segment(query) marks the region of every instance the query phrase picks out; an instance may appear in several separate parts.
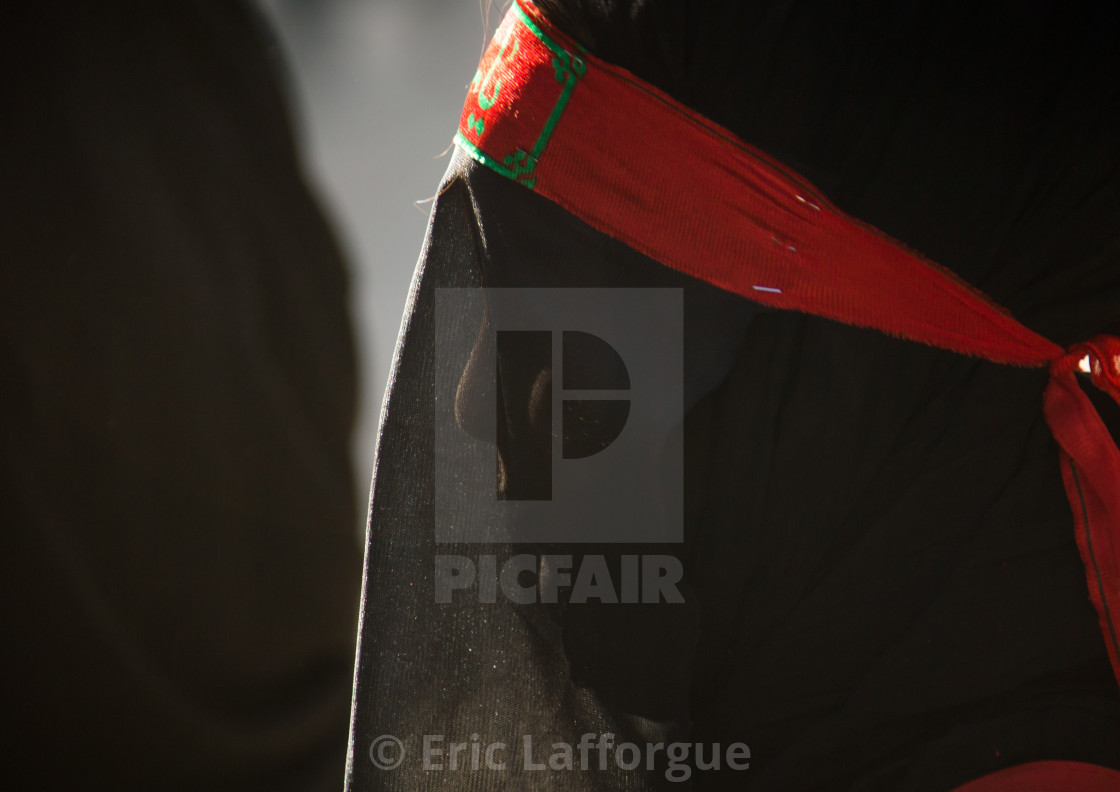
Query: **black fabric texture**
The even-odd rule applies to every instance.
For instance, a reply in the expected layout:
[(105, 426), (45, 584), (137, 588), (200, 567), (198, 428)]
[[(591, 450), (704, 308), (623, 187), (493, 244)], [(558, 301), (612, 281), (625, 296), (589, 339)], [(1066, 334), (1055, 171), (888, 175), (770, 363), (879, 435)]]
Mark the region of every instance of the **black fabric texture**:
[[(849, 790), (943, 792), (1002, 768), (1037, 760), (1075, 760), (1120, 769), (1120, 698), (1089, 597), (1053, 443), (1040, 408), (1047, 372), (1000, 366), (812, 317), (766, 310), (667, 269), (592, 229), (542, 198), (458, 154), (440, 190), (401, 335), (374, 483), (348, 779), (349, 790), (449, 788)], [(845, 211), (884, 230), (988, 292), (1030, 327), (1065, 345), (1120, 326), (1120, 194), (1118, 190), (1117, 17), (1111, 6), (935, 3), (612, 3), (551, 0), (544, 10), (597, 55), (620, 64), (805, 174)], [(567, 547), (570, 554), (672, 553), (685, 563), (684, 603), (647, 605), (434, 601), (434, 556), (559, 552), (515, 543), (469, 547), (435, 542), (433, 407), (441, 357), (434, 316), (437, 289), (479, 287), (680, 287), (685, 304), (685, 541), (679, 545)], [(749, 770), (699, 773), (676, 785), (659, 772), (471, 770), (424, 771), (412, 760), (391, 771), (376, 768), (368, 751), (377, 736), (394, 733), (414, 756), (424, 734), (512, 742), (529, 733), (541, 744), (609, 731), (621, 739), (750, 744)], [(500, 428), (496, 443), (505, 486), (531, 491), (539, 474), (530, 463), (542, 438), (535, 392), (551, 372), (532, 369), (529, 345), (499, 348)], [(467, 368), (457, 397), (464, 402), (489, 385), (474, 381)], [(1115, 406), (1097, 400), (1112, 433), (1120, 429)], [(464, 318), (459, 336), (473, 340), (479, 329)], [(457, 411), (468, 432), (470, 404)]]
[(8, 3), (3, 11), (4, 119), (0, 127), (4, 209), (0, 221), (0, 437), (4, 438), (0, 478), (3, 746), (0, 750), (0, 787), (7, 789), (337, 790), (343, 773), (360, 566), (354, 523), (349, 446), (356, 390), (343, 261), (299, 170), (277, 68), (277, 49), (249, 5), (222, 2), (120, 3)]

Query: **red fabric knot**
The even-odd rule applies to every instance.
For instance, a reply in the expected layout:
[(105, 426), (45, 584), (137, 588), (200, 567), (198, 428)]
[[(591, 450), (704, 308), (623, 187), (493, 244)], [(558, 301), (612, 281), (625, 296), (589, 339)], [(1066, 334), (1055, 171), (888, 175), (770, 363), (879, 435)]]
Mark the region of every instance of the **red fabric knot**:
[(1120, 338), (1107, 335), (1098, 335), (1086, 342), (1074, 345), (1063, 359), (1073, 356), (1077, 356), (1079, 367), (1082, 360), (1088, 360), (1088, 372), (1094, 385), (1109, 394), (1120, 403)]

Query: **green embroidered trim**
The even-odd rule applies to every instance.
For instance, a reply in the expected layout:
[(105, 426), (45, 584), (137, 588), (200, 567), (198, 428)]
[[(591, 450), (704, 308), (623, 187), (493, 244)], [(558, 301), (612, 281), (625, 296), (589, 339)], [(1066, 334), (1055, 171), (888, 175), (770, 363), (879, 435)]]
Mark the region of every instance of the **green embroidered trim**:
[[(567, 54), (565, 49), (542, 30), (531, 17), (527, 15), (516, 0), (513, 4), (513, 9), (522, 23), (547, 47), (555, 54), (563, 53)], [(577, 44), (581, 52), (586, 52), (585, 48)]]
[[(575, 86), (586, 70), (586, 65), (582, 58), (569, 52), (544, 32), (515, 1), (513, 8), (519, 21), (553, 53), (552, 64), (555, 78), (562, 86), (561, 92), (535, 143), (529, 151), (520, 148), (504, 157), (500, 164), (457, 132), (454, 141), (462, 147), (476, 160), (499, 173), (531, 189), (535, 186), (534, 170), (552, 135), (567, 105)], [(482, 73), (477, 71), (472, 83), (478, 86), (478, 107), (483, 111), (489, 109), (497, 98), (500, 91), (500, 80), (496, 81), (490, 96), (484, 95)], [(467, 124), (479, 137), (484, 129), (484, 119), (471, 113), (468, 117)], [(516, 54), (517, 48), (515, 40), (513, 51), (506, 57), (504, 48), (498, 55), (497, 62)]]
[(500, 77), (495, 81), (491, 95), (487, 95), (483, 88), (483, 84), (493, 71), (496, 66), (504, 60), (515, 56), (519, 46), (518, 41), (514, 40), (512, 49), (507, 56), (506, 49), (508, 43), (502, 47), (484, 78), (481, 70), (476, 71), (471, 86), (478, 89), (478, 98), (477, 103), (480, 110), (485, 111), (492, 107), (500, 94), (501, 84)]
[(466, 151), (470, 156), (481, 164), (490, 168), (502, 175), (516, 181), (516, 175), (509, 169), (503, 166), (480, 149), (475, 144), (468, 140), (460, 133), (456, 132), (453, 139), (454, 143), (458, 145)]
[(478, 105), (481, 110), (487, 110), (492, 107), (500, 92), (501, 86), (501, 80), (499, 77), (495, 82), (492, 94), (488, 96), (485, 91), (480, 88), (478, 96)]

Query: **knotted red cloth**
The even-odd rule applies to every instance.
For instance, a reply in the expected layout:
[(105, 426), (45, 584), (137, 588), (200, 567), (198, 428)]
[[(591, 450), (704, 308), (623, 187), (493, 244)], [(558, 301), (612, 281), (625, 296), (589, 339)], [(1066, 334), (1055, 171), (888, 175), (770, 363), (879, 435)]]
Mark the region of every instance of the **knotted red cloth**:
[(456, 139), (476, 160), (557, 203), (582, 220), (661, 263), (762, 304), (825, 317), (999, 363), (1051, 367), (1044, 399), (1045, 417), (1060, 448), (1061, 466), (1089, 588), (1115, 673), (1120, 682), (1120, 648), (1115, 621), (1120, 617), (1120, 453), (1076, 377), (1086, 367), (1093, 383), (1120, 403), (1120, 339), (1102, 335), (1066, 350), (1020, 324), (1005, 309), (943, 267), (915, 253), (882, 232), (841, 212), (800, 176), (628, 72), (597, 59), (551, 26), (527, 0), (517, 0), (484, 56), (467, 96)]

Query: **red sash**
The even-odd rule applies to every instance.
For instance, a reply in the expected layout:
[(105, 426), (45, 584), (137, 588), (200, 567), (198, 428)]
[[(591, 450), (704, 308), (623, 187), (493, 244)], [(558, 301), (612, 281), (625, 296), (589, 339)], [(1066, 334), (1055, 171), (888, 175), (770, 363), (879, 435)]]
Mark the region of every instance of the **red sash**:
[(1092, 382), (1120, 402), (1120, 339), (1103, 335), (1065, 350), (1017, 322), (1006, 310), (938, 264), (924, 258), (882, 232), (841, 212), (800, 176), (628, 72), (597, 59), (552, 27), (527, 0), (517, 0), (486, 51), (468, 94), (455, 141), (477, 161), (553, 201), (588, 224), (665, 265), (767, 306), (805, 312), (999, 363), (1051, 368), (1042, 408), (1060, 450), (1060, 463), (1088, 583), (1115, 674), (1120, 682), (1120, 454), (1075, 375), (1079, 368), (1090, 371)]

